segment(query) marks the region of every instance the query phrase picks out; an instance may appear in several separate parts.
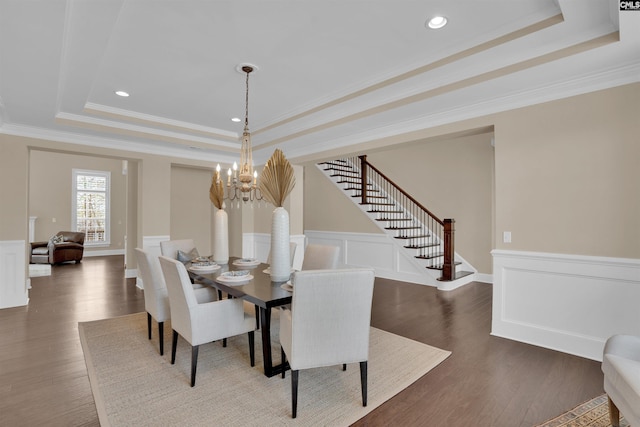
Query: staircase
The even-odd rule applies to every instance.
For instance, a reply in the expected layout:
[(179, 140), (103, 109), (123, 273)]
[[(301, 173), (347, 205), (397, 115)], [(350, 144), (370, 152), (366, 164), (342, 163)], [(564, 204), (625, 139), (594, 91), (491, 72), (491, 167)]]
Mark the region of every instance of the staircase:
[(361, 210), (387, 234), (414, 265), (424, 270), (426, 275), (438, 282), (438, 288), (444, 290), (454, 289), (473, 280), (475, 269), (454, 252), (454, 219), (440, 220), (368, 162), (365, 155), (322, 162), (317, 165), (320, 170), (359, 206)]

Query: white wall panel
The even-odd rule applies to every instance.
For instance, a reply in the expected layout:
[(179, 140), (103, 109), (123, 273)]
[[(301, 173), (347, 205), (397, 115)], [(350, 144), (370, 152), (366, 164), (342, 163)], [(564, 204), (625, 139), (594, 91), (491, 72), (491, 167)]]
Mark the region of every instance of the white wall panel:
[(640, 311), (637, 306), (640, 299), (640, 260), (508, 251), (492, 251), (494, 259), (494, 286), (492, 334), (577, 355), (595, 360), (601, 360), (604, 343), (608, 337), (614, 334), (640, 334)]
[(14, 241), (0, 241), (0, 309), (5, 308), (28, 305), (28, 286), (26, 274), (26, 244), (24, 240), (18, 240)]

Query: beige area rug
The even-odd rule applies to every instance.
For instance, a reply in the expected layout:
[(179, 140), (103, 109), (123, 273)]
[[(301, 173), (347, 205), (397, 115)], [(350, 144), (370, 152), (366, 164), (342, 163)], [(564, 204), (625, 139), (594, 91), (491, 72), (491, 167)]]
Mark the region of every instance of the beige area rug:
[[(561, 415), (538, 426), (539, 427), (610, 427), (608, 407), (608, 400), (606, 394), (604, 394), (595, 398), (583, 403), (575, 408)], [(628, 427), (629, 425), (621, 415), (620, 424), (621, 427)]]
[[(439, 349), (371, 327), (368, 379), (368, 407), (362, 407), (358, 364), (350, 365), (345, 373), (340, 366), (300, 371), (299, 380), (298, 415), (296, 419), (291, 418), (290, 373), (284, 380), (279, 376), (268, 378), (263, 375), (260, 333), (256, 333), (256, 367), (250, 367), (247, 334), (229, 339), (226, 349), (219, 342), (200, 346), (195, 388), (190, 388), (190, 346), (179, 337), (176, 364), (170, 365), (170, 325), (165, 324), (165, 356), (158, 355), (157, 326), (154, 321), (154, 340), (147, 340), (146, 312), (133, 315), (78, 324), (91, 385), (101, 425), (106, 426), (180, 425), (187, 426), (207, 425), (240, 426), (303, 425), (346, 426), (358, 420), (430, 371), (449, 356), (450, 352)], [(280, 362), (278, 339), (273, 337), (274, 362)], [(278, 318), (272, 322), (272, 335), (278, 335)]]

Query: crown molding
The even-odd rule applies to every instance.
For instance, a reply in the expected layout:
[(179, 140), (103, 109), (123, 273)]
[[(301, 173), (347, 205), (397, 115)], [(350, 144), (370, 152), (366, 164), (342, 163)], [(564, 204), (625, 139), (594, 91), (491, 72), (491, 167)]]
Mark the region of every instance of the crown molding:
[[(599, 73), (580, 76), (529, 90), (513, 92), (508, 95), (427, 115), (381, 127), (332, 139), (324, 139), (321, 145), (314, 141), (303, 143), (299, 141), (286, 147), (288, 157), (292, 159), (301, 158), (307, 156), (317, 156), (325, 152), (370, 144), (396, 138), (395, 144), (407, 142), (415, 139), (416, 132), (435, 127), (464, 121), (502, 112), (562, 99), (634, 83), (640, 82), (640, 61), (635, 60), (623, 66), (603, 71)], [(405, 138), (397, 138), (404, 134)], [(261, 147), (262, 151), (268, 147)]]
[(105, 138), (84, 134), (77, 134), (30, 126), (22, 125), (5, 124), (0, 129), (1, 134), (65, 143), (70, 144), (114, 150), (119, 152), (147, 154), (192, 160), (209, 161), (218, 163), (232, 163), (237, 160), (237, 153), (232, 153), (224, 154), (207, 152), (202, 150), (167, 146), (154, 146), (144, 143), (120, 139)]
[(222, 139), (232, 141), (238, 141), (240, 137), (238, 133), (182, 121), (165, 118), (123, 109), (107, 106), (90, 102), (87, 102), (84, 107), (84, 111), (91, 114), (100, 115), (141, 124), (165, 127), (166, 128), (200, 134), (216, 139)]
[(224, 151), (239, 151), (240, 147), (239, 141), (235, 143), (196, 136), (177, 132), (151, 128), (128, 123), (116, 122), (95, 117), (90, 117), (64, 112), (60, 112), (55, 115), (55, 121), (58, 123), (79, 127), (87, 128), (99, 131), (117, 132), (129, 136), (156, 140), (205, 149)]

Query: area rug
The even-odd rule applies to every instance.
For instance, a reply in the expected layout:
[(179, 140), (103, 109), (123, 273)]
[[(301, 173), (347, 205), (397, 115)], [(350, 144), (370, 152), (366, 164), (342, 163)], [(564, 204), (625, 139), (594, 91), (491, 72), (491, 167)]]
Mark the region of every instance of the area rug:
[[(348, 426), (407, 387), (447, 358), (452, 353), (371, 327), (368, 377), (368, 407), (362, 407), (359, 368), (357, 364), (350, 365), (345, 373), (340, 366), (300, 371), (299, 379), (298, 412), (296, 420), (291, 418), (290, 373), (284, 380), (279, 376), (268, 378), (263, 375), (260, 333), (256, 333), (256, 367), (250, 367), (247, 335), (230, 338), (225, 349), (220, 342), (200, 346), (195, 388), (190, 388), (190, 346), (180, 337), (175, 365), (170, 365), (170, 325), (165, 324), (165, 356), (159, 356), (157, 336), (151, 341), (147, 339), (146, 312), (132, 315), (78, 324), (79, 331), (99, 420), (102, 426), (186, 425), (262, 426), (279, 425)], [(274, 361), (280, 361), (277, 317), (272, 324), (272, 346), (274, 350)], [(154, 321), (154, 334), (158, 330)]]
[[(539, 427), (610, 427), (608, 407), (608, 400), (606, 394), (604, 394), (595, 398), (583, 403), (575, 408), (561, 415), (538, 426)], [(620, 424), (621, 427), (628, 427), (629, 425), (621, 415)]]

